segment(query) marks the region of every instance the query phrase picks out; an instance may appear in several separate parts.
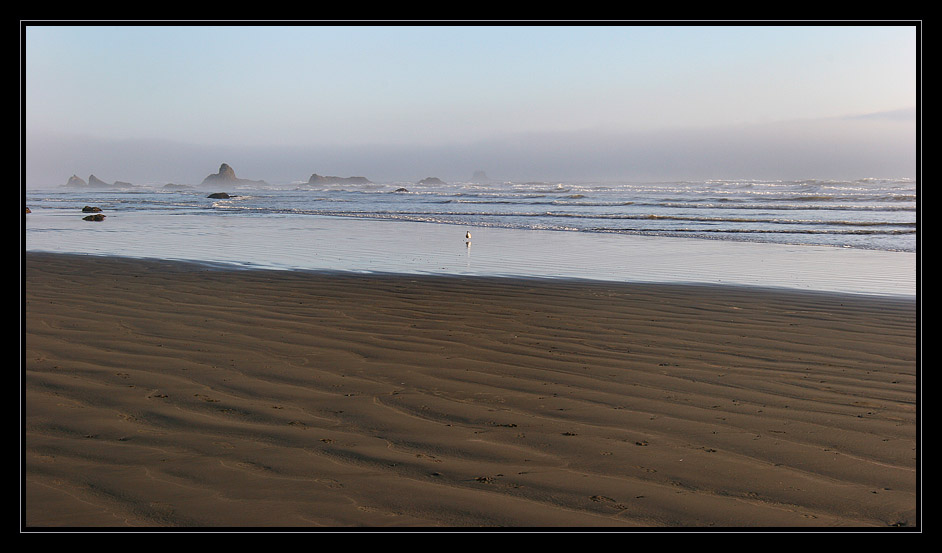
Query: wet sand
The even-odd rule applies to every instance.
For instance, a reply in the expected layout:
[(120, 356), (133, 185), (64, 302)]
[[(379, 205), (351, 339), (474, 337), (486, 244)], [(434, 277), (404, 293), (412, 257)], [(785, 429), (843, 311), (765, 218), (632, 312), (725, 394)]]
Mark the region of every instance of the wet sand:
[(674, 528), (912, 527), (918, 524), (916, 300), (730, 287), (484, 278), (216, 270), (197, 265), (115, 258), (29, 253), (25, 255), (23, 410), (23, 527), (355, 528), (359, 527)]

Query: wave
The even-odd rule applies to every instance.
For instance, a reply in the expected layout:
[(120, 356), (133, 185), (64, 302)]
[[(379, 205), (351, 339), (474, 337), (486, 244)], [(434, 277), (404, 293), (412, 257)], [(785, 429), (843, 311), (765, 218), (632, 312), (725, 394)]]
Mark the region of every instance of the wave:
[[(85, 205), (99, 205), (108, 210), (197, 214), (209, 216), (331, 216), (530, 229), (624, 233), (776, 242), (786, 239), (805, 244), (842, 244), (853, 241), (853, 247), (910, 251), (915, 248), (917, 196), (915, 183), (903, 180), (873, 179), (858, 181), (727, 181), (601, 184), (597, 183), (501, 183), (492, 185), (462, 184), (410, 187), (409, 194), (397, 193), (390, 183), (365, 187), (306, 187), (293, 183), (291, 187), (229, 190), (237, 196), (215, 204), (203, 189), (114, 191), (48, 190), (27, 191), (28, 206), (35, 211), (66, 215)], [(857, 236), (843, 241), (840, 236)]]
[(906, 221), (877, 221), (835, 219), (786, 219), (751, 217), (707, 216), (692, 216), (673, 214), (621, 214), (599, 213), (580, 213), (545, 211), (502, 211), (498, 212), (486, 211), (428, 211), (384, 210), (350, 210), (283, 208), (269, 208), (254, 206), (242, 206), (220, 203), (218, 207), (228, 210), (244, 210), (285, 214), (336, 216), (380, 217), (384, 218), (439, 217), (517, 218), (549, 218), (576, 219), (669, 221), (699, 223), (735, 223), (768, 224), (852, 226), (898, 226), (915, 227), (917, 223)]
[(886, 235), (891, 236), (914, 235), (918, 232), (914, 229), (908, 230), (894, 230), (882, 231), (858, 229), (852, 230), (824, 229), (799, 229), (783, 230), (761, 229), (691, 229), (675, 228), (658, 230), (639, 228), (614, 228), (601, 227), (583, 230), (595, 232), (625, 232), (639, 234), (683, 234), (687, 233), (694, 234), (765, 234), (788, 235), (796, 234), (819, 235)]
[[(630, 206), (681, 209), (768, 210), (820, 210), (851, 211), (916, 211), (915, 205), (897, 205), (881, 203), (865, 204), (825, 203), (810, 204), (798, 203), (745, 203), (741, 200), (720, 198), (707, 198), (695, 200), (667, 199), (657, 201), (615, 200), (606, 200), (586, 199), (584, 195), (574, 199), (516, 198), (479, 199), (451, 198), (427, 200), (423, 203), (440, 205), (453, 204), (493, 206), (511, 205), (530, 206), (546, 205), (581, 208), (613, 208)], [(899, 199), (875, 199), (867, 202), (889, 201), (902, 203), (906, 200)]]

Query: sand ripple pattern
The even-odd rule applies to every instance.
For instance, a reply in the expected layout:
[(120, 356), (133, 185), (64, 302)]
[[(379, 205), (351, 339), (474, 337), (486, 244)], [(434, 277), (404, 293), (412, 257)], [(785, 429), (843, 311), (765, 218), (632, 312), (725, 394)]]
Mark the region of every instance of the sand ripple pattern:
[(917, 524), (917, 407), (916, 306), (913, 300), (765, 291), (753, 289), (474, 278), (305, 274), (300, 272), (220, 271), (185, 264), (30, 253), (26, 259), (25, 322), (25, 526), (30, 527), (437, 527), (911, 527)]

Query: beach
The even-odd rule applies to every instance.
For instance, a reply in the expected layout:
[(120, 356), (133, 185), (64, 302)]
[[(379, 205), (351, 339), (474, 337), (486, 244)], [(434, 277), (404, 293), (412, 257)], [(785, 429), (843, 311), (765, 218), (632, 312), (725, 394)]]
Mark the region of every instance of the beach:
[(23, 517), (27, 529), (63, 528), (616, 528), (912, 528), (918, 526), (917, 299), (913, 296), (890, 297), (729, 285), (609, 282), (567, 279), (214, 268), (201, 263), (32, 252), (24, 252)]

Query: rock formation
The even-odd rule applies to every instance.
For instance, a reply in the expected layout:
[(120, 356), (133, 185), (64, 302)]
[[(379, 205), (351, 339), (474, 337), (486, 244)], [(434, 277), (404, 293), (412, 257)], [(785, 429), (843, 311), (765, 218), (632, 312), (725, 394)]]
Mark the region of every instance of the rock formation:
[(83, 216), (83, 220), (90, 221), (102, 221), (105, 219), (105, 215), (98, 213), (97, 214), (91, 215), (84, 217)]
[(315, 173), (309, 179), (308, 184), (373, 184), (369, 180), (364, 177), (358, 176), (349, 177), (327, 176), (322, 176)]
[(89, 213), (95, 213), (100, 212), (102, 211), (100, 207), (87, 206), (83, 206), (82, 212)]
[(483, 170), (475, 170), (472, 176), (471, 182), (477, 183), (486, 182), (489, 180), (486, 174)]
[(238, 180), (234, 171), (228, 164), (222, 163), (218, 171), (218, 173), (209, 175), (204, 179), (203, 184), (205, 184), (209, 181), (233, 181)]
[(207, 198), (214, 199), (228, 199), (232, 197), (228, 194), (223, 192), (219, 192), (217, 193), (212, 193), (207, 196)]
[(92, 174), (88, 179), (88, 186), (93, 187), (106, 187), (111, 185), (101, 180)]
[(224, 163), (220, 166), (218, 173), (209, 175), (203, 180), (202, 185), (222, 185), (245, 184), (268, 184), (263, 180), (258, 180), (242, 179), (237, 177), (233, 169), (228, 164)]
[(112, 184), (110, 184), (100, 179), (93, 174), (89, 176), (89, 177), (87, 182), (75, 175), (69, 178), (69, 179), (65, 186), (70, 187), (101, 188), (124, 188), (132, 187), (136, 186), (128, 182), (116, 181)]
[(418, 184), (423, 185), (443, 185), (447, 183), (436, 177), (428, 177), (418, 182)]

